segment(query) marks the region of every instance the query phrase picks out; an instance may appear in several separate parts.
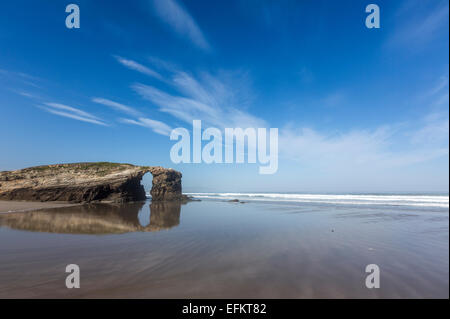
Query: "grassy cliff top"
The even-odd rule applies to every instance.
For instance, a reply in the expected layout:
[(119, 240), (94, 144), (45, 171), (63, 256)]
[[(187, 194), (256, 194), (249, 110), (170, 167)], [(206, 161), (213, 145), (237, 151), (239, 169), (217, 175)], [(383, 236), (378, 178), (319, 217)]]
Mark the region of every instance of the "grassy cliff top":
[(150, 167), (144, 166), (136, 166), (131, 164), (125, 163), (97, 162), (84, 162), (82, 163), (77, 163), (57, 164), (37, 166), (14, 171), (8, 171), (0, 172), (0, 175), (33, 175), (43, 176), (63, 174), (69, 173), (70, 174), (77, 174), (97, 176), (104, 176), (127, 170), (140, 169), (147, 169)]
[(116, 170), (120, 168), (135, 167), (135, 165), (124, 163), (100, 162), (80, 162), (82, 163), (77, 163), (55, 164), (38, 166), (26, 168), (21, 171), (31, 171), (54, 170), (65, 170), (69, 169), (80, 170)]

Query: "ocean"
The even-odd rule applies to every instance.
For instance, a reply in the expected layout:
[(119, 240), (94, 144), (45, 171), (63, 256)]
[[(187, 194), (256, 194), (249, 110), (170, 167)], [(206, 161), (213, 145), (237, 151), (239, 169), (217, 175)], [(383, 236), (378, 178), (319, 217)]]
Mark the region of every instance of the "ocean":
[(341, 205), (360, 205), (410, 207), (439, 208), (449, 208), (449, 195), (406, 194), (304, 194), (282, 193), (187, 193), (187, 195), (200, 199), (232, 200), (236, 199), (244, 201), (266, 201), (277, 202), (300, 203), (322, 204)]

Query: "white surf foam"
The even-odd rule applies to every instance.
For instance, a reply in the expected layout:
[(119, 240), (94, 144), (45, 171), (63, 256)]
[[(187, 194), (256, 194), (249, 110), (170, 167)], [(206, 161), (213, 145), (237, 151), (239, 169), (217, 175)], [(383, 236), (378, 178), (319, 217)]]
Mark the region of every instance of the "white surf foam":
[(187, 193), (187, 195), (197, 198), (222, 199), (222, 200), (235, 199), (258, 201), (275, 201), (309, 203), (339, 204), (346, 205), (381, 205), (404, 206), (439, 207), (449, 208), (449, 196), (439, 195), (363, 195), (345, 194), (341, 195), (325, 194), (294, 194), (272, 193)]

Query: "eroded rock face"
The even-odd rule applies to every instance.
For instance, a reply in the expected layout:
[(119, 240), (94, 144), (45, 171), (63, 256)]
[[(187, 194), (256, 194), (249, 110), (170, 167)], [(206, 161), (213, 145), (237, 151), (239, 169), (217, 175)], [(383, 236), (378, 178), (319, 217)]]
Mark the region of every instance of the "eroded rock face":
[(181, 192), (181, 173), (171, 169), (166, 169), (162, 167), (138, 166), (127, 164), (101, 162), (99, 163), (86, 163), (62, 164), (33, 167), (15, 171), (0, 172), (0, 199), (11, 200), (56, 201), (83, 202), (100, 201), (119, 202), (140, 201), (146, 199), (145, 191), (140, 182), (144, 174), (149, 172), (154, 176), (151, 194), (154, 201), (179, 200), (184, 198)]
[(152, 197), (152, 201), (177, 200), (183, 200), (186, 196), (182, 195), (182, 189), (181, 180), (182, 174), (179, 172), (172, 169), (165, 169), (161, 167), (157, 167), (150, 170), (150, 171), (153, 176), (153, 180), (152, 187), (150, 193)]

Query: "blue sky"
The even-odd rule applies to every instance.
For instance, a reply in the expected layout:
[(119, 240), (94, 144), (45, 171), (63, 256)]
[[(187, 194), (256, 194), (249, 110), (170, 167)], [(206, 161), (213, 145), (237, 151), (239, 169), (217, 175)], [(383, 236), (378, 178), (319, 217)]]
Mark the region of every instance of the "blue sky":
[[(102, 1), (77, 1), (81, 14), (81, 29), (66, 29), (65, 24), (67, 1), (17, 1), (3, 2), (0, 14), (0, 171), (58, 162), (108, 161), (171, 167), (183, 171), (184, 191), (217, 191), (328, 192), (449, 191), (448, 134), (449, 65), (448, 1), (192, 1), (170, 0)], [(170, 159), (170, 149), (174, 143), (168, 136), (171, 129), (177, 127), (192, 128), (192, 119), (201, 119), (205, 127), (275, 127), (279, 129), (279, 169), (275, 175), (258, 175), (258, 164), (173, 164)], [(375, 2), (381, 9), (381, 29), (365, 28), (365, 6)]]

